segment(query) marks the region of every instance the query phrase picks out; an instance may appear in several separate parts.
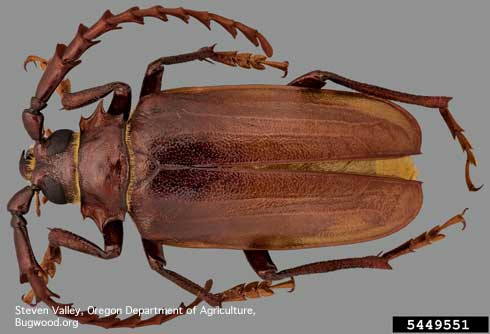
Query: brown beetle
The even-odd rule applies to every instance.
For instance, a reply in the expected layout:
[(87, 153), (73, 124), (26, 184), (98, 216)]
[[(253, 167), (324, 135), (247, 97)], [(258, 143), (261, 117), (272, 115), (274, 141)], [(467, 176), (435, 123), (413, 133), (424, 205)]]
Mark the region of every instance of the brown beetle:
[[(81, 26), (68, 46), (59, 44), (51, 60), (29, 55), (24, 65), (35, 61), (45, 70), (29, 107), (22, 115), (25, 128), (36, 144), (21, 156), (19, 165), (22, 176), (31, 183), (14, 195), (8, 204), (22, 283), (29, 282), (33, 290), (23, 297), (29, 303), (42, 301), (51, 306), (60, 305), (46, 285), (61, 260), (61, 246), (105, 259), (120, 255), (123, 237), (122, 223), (127, 212), (137, 225), (150, 266), (160, 274), (196, 296), (196, 300), (182, 310), (204, 300), (212, 305), (271, 295), (276, 288), (294, 288), (294, 276), (352, 268), (391, 269), (389, 261), (444, 237), (439, 231), (464, 220), (462, 213), (388, 252), (374, 256), (318, 262), (278, 271), (267, 250), (283, 250), (349, 244), (381, 238), (398, 231), (414, 219), (422, 204), (421, 183), (415, 180), (416, 171), (409, 156), (420, 153), (421, 135), (418, 124), (408, 112), (388, 100), (438, 108), (449, 129), (466, 153), (466, 182), (471, 191), (477, 191), (469, 176), (469, 166), (476, 163), (470, 143), (448, 109), (449, 98), (411, 95), (357, 82), (329, 72), (315, 71), (295, 79), (286, 86), (252, 85), (185, 88), (161, 91), (163, 66), (197, 60), (216, 61), (229, 65), (262, 70), (268, 65), (287, 72), (288, 63), (271, 61), (265, 56), (243, 53), (214, 51), (214, 47), (206, 47), (191, 53), (158, 59), (149, 65), (144, 78), (138, 105), (131, 114), (131, 88), (124, 83), (116, 82), (72, 93), (66, 74), (79, 63), (81, 55), (97, 42), (96, 38), (126, 22), (143, 23), (144, 17), (155, 17), (167, 21), (167, 14), (188, 21), (191, 16), (208, 27), (214, 20), (234, 36), (240, 31), (256, 46), (260, 45), (269, 58), (273, 48), (258, 31), (236, 21), (212, 13), (157, 6), (147, 9), (132, 8), (118, 15), (107, 12), (91, 27)], [(166, 268), (162, 244), (186, 247), (241, 249), (262, 281), (243, 284), (219, 293), (210, 293), (211, 279), (203, 287)], [(39, 265), (31, 249), (24, 217), (35, 194), (38, 211), (40, 190), (54, 204), (80, 203), (82, 215), (93, 219), (104, 237), (104, 249), (73, 233), (58, 228), (50, 230), (48, 250)], [(64, 109), (75, 109), (94, 102), (113, 92), (113, 98), (108, 110), (100, 103), (91, 117), (80, 120), (80, 132), (59, 130), (52, 133), (44, 130), (42, 110), (55, 90), (61, 95)], [(84, 323), (108, 327), (131, 327), (159, 324), (179, 315), (157, 315), (145, 321), (136, 316), (121, 320), (114, 316), (101, 318), (86, 311), (78, 315), (62, 314)], [(354, 89), (357, 93), (321, 89), (327, 80)], [(272, 280), (290, 279), (274, 285)]]

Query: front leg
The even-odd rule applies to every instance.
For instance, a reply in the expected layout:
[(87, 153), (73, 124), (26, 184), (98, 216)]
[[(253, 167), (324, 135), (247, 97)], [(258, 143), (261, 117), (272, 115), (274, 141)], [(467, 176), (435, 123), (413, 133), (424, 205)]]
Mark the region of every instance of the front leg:
[[(79, 108), (91, 104), (112, 93), (114, 94), (108, 112), (109, 114), (116, 115), (124, 114), (124, 118), (127, 120), (130, 112), (131, 104), (131, 90), (130, 86), (122, 82), (114, 82), (78, 91), (79, 92), (71, 92), (71, 83), (69, 79), (64, 79), (56, 89), (57, 94), (61, 97), (61, 102), (64, 110), (70, 110)], [(49, 61), (41, 57), (32, 55), (27, 57), (24, 63), (25, 70), (28, 64), (32, 62), (35, 65), (40, 67), (44, 72)]]
[(107, 113), (113, 115), (118, 115), (123, 114), (126, 121), (129, 117), (131, 106), (131, 90), (130, 86), (122, 82), (112, 82), (107, 84), (90, 88), (76, 92), (63, 94), (61, 100), (63, 107), (63, 109), (68, 110), (76, 109), (93, 103), (101, 99), (111, 93), (113, 93), (113, 97), (108, 110)]
[[(15, 248), (20, 271), (20, 279), (21, 283), (29, 282), (33, 290), (22, 299), (33, 306), (41, 301), (53, 309), (63, 310), (67, 309), (74, 310), (73, 304), (63, 304), (56, 301), (51, 297), (60, 298), (47, 287), (47, 274), (55, 274), (47, 270), (42, 269), (35, 258), (28, 235), (27, 223), (23, 216), (28, 213), (33, 196), (40, 189), (34, 186), (26, 186), (15, 194), (8, 202), (7, 207), (12, 216), (11, 224), (14, 234)], [(58, 246), (72, 245), (70, 248), (104, 258), (111, 258), (120, 253), (122, 238), (122, 231), (121, 224), (109, 223), (107, 231), (104, 235), (105, 246), (103, 250), (84, 239), (79, 243), (70, 241), (74, 235), (69, 232), (59, 230), (51, 235), (50, 243), (56, 244), (55, 248), (48, 248), (46, 259), (59, 263), (62, 259)], [(56, 313), (56, 315), (75, 320), (82, 324), (90, 324), (106, 328), (121, 327), (140, 327), (150, 325), (157, 325), (177, 317), (199, 304), (201, 298), (196, 298), (190, 305), (183, 304), (179, 306), (181, 313), (157, 314), (147, 319), (143, 319), (136, 315), (123, 319), (118, 318), (116, 314), (102, 317), (87, 311), (81, 311), (77, 314), (69, 313)], [(204, 288), (205, 293), (210, 290), (211, 285), (209, 281)], [(36, 303), (32, 304), (33, 297), (37, 298)]]
[(164, 66), (189, 62), (197, 60), (210, 62), (213, 60), (231, 66), (237, 66), (248, 69), (253, 68), (259, 70), (265, 69), (265, 65), (282, 70), (287, 74), (288, 62), (279, 62), (267, 60), (267, 57), (262, 55), (255, 55), (248, 53), (239, 53), (236, 51), (214, 51), (214, 46), (204, 47), (194, 52), (178, 55), (159, 58), (149, 64), (146, 71), (141, 90), (140, 98), (152, 93), (160, 92), (163, 75)]
[(19, 267), (20, 277), (20, 282), (23, 283), (29, 282), (33, 290), (32, 296), (29, 301), (30, 305), (35, 294), (36, 299), (36, 303), (40, 301), (45, 301), (53, 297), (59, 297), (47, 288), (46, 284), (47, 280), (47, 276), (44, 271), (38, 263), (32, 249), (28, 233), (27, 224), (24, 215), (29, 212), (31, 202), (34, 195), (40, 189), (34, 186), (26, 186), (15, 194), (8, 202), (7, 207), (12, 216), (11, 223), (13, 230), (15, 249)]
[[(68, 248), (76, 251), (103, 259), (111, 259), (119, 256), (122, 250), (123, 236), (122, 221), (113, 221), (106, 224), (103, 231), (104, 243), (104, 250), (92, 242), (72, 232), (57, 228), (50, 229), (48, 237), (49, 244), (40, 266), (45, 275), (44, 279), (46, 284), (48, 283), (48, 276), (53, 278), (56, 272), (56, 264), (61, 264), (61, 252), (60, 247)], [(31, 304), (34, 296), (34, 291), (30, 290), (27, 294), (23, 296), (23, 300), (27, 303)]]
[(113, 221), (106, 224), (103, 231), (104, 243), (104, 250), (92, 242), (72, 232), (57, 228), (54, 228), (50, 230), (48, 238), (50, 247), (54, 249), (62, 247), (68, 248), (76, 251), (103, 259), (112, 259), (120, 255), (122, 249), (123, 237), (122, 221)]

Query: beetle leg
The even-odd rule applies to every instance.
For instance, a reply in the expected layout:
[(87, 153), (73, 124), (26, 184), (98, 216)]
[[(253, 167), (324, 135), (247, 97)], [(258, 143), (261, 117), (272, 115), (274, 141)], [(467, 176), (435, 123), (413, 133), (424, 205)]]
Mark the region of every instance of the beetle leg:
[(18, 260), (20, 275), (20, 282), (23, 283), (27, 282), (29, 274), (38, 270), (39, 266), (32, 250), (28, 234), (27, 226), (27, 222), (24, 217), (25, 214), (29, 212), (31, 202), (36, 191), (33, 186), (26, 186), (15, 194), (10, 200), (7, 205), (8, 211), (12, 214), (11, 225), (14, 230), (14, 241)]
[(225, 291), (218, 294), (220, 298), (221, 302), (244, 301), (248, 299), (253, 299), (267, 297), (272, 296), (274, 293), (273, 289), (289, 289), (289, 293), (293, 291), (295, 286), (295, 282), (293, 276), (287, 281), (275, 284), (272, 284), (272, 280), (265, 280), (258, 282), (243, 283)]
[[(41, 57), (34, 55), (29, 55), (25, 60), (23, 64), (24, 70), (28, 71), (27, 70), (27, 66), (29, 63), (33, 63), (37, 68), (38, 64), (42, 71), (46, 69), (48, 62), (49, 61)], [(56, 88), (56, 93), (61, 97), (63, 97), (65, 93), (70, 93), (71, 89), (71, 84), (69, 79), (63, 79)]]
[[(103, 258), (113, 258), (112, 254), (119, 254), (122, 241), (122, 231), (121, 224), (108, 224), (107, 226), (112, 225), (104, 235), (105, 249), (102, 250), (90, 242), (70, 232), (58, 229), (50, 231), (50, 248), (46, 251), (45, 259), (52, 264), (61, 260), (61, 254), (58, 247), (63, 246)], [(190, 305), (181, 304), (178, 308), (180, 312), (157, 314), (147, 319), (141, 319), (140, 315), (135, 315), (122, 319), (118, 318), (117, 313), (102, 317), (87, 311), (81, 311), (77, 314), (69, 313), (56, 313), (56, 315), (76, 320), (80, 323), (93, 325), (108, 328), (126, 327), (128, 328), (141, 327), (160, 324), (185, 314), (187, 310), (197, 305), (201, 302), (201, 298), (197, 297)], [(42, 301), (54, 309), (58, 309), (73, 308), (72, 304), (61, 304), (50, 297), (60, 297), (48, 289), (47, 284), (47, 275), (43, 273), (43, 264), (37, 266), (34, 258), (31, 260), (33, 269), (27, 271), (27, 278), (31, 285), (33, 290), (22, 298), (25, 302), (30, 302), (35, 295), (36, 303)], [(20, 252), (28, 246), (30, 247), (26, 233), (22, 241), (27, 239), (27, 243), (23, 243), (17, 242), (18, 238), (16, 238), (16, 248), (22, 273), (23, 271), (26, 256), (19, 257), (19, 253), (24, 254), (32, 254), (32, 250)], [(211, 282), (207, 282), (204, 288), (205, 293), (211, 289)], [(55, 269), (47, 265), (48, 269), (48, 275), (55, 274), (49, 271)]]
[[(40, 266), (45, 274), (47, 275), (45, 281), (47, 285), (49, 277), (53, 278), (56, 271), (56, 264), (61, 264), (61, 253), (60, 246), (104, 259), (111, 259), (120, 255), (122, 247), (123, 235), (122, 223), (118, 220), (105, 224), (103, 232), (104, 242), (104, 249), (102, 249), (95, 244), (84, 238), (69, 231), (57, 228), (50, 229), (48, 237), (49, 244)], [(35, 293), (31, 289), (23, 298), (24, 301), (30, 304)]]
[(356, 268), (387, 269), (392, 269), (389, 261), (428, 245), (445, 237), (441, 231), (455, 224), (462, 223), (464, 228), (466, 224), (463, 216), (466, 210), (461, 213), (453, 217), (443, 224), (435, 227), (415, 238), (408, 241), (391, 251), (374, 256), (359, 257), (317, 262), (304, 265), (280, 271), (277, 270), (267, 250), (246, 250), (244, 251), (248, 261), (256, 273), (264, 280), (276, 280), (303, 275), (322, 273), (345, 269)]
[(272, 296), (274, 293), (273, 289), (286, 288), (291, 292), (295, 289), (295, 281), (292, 275), (288, 281), (272, 285), (272, 282), (274, 275), (278, 271), (276, 266), (273, 262), (268, 251), (264, 250), (244, 250), (245, 256), (252, 267), (259, 277), (264, 280), (259, 282), (244, 283), (222, 292), (219, 294), (223, 302), (234, 301), (243, 301), (249, 299)]
[(210, 62), (213, 60), (231, 66), (237, 66), (249, 69), (265, 70), (265, 65), (285, 71), (284, 77), (287, 74), (288, 62), (279, 62), (267, 60), (267, 57), (262, 55), (256, 55), (249, 53), (239, 53), (236, 51), (214, 51), (215, 44), (208, 47), (204, 47), (194, 52), (172, 56), (164, 57), (159, 58), (149, 64), (146, 71), (141, 90), (140, 98), (149, 94), (161, 91), (161, 85), (163, 76), (164, 66), (189, 62), (197, 60)]
[[(47, 287), (48, 274), (54, 274), (53, 267), (48, 266), (49, 262), (59, 263), (61, 259), (61, 254), (57, 248), (63, 244), (63, 240), (70, 240), (77, 236), (68, 232), (60, 230), (54, 234), (49, 233), (59, 244), (45, 253), (47, 272), (38, 263), (32, 249), (27, 230), (27, 222), (23, 216), (29, 211), (30, 205), (35, 192), (40, 190), (34, 186), (26, 186), (15, 194), (8, 202), (7, 209), (12, 215), (11, 225), (14, 232), (14, 240), (16, 253), (19, 266), (21, 283), (29, 282), (34, 292), (23, 297), (24, 301), (31, 303), (34, 296), (37, 302), (33, 306), (41, 301), (55, 309), (73, 308), (71, 304), (63, 304), (56, 301), (51, 297), (60, 298)], [(160, 324), (185, 314), (187, 310), (201, 303), (201, 298), (197, 297), (190, 305), (181, 304), (179, 308), (180, 312), (157, 314), (147, 319), (142, 319), (138, 314), (121, 320), (115, 313), (104, 318), (85, 310), (76, 315), (71, 313), (60, 313), (56, 315), (76, 320), (80, 323), (94, 325), (106, 328), (123, 327), (132, 328)], [(122, 233), (116, 232), (108, 232), (103, 238), (108, 245), (119, 244), (118, 239), (122, 240)], [(207, 281), (203, 291), (208, 292), (211, 288), (211, 282)], [(109, 247), (105, 247), (105, 253), (114, 253)], [(118, 227), (114, 225), (110, 229), (118, 232)], [(87, 241), (82, 244), (92, 244)]]
[(265, 262), (266, 259), (271, 259), (268, 251), (262, 250), (257, 251), (245, 251), (245, 254), (255, 272), (264, 280), (278, 280), (303, 275), (329, 272), (343, 269), (356, 268), (390, 269), (392, 268), (385, 259), (375, 256), (371, 256), (324, 261), (316, 262), (280, 271), (268, 269), (264, 271), (263, 268), (265, 268), (271, 264), (274, 265), (273, 262)]
[(256, 46), (260, 45), (267, 56), (272, 56), (273, 51), (271, 45), (260, 32), (242, 23), (216, 14), (203, 11), (197, 11), (184, 8), (168, 8), (161, 6), (154, 6), (149, 8), (140, 9), (139, 7), (133, 7), (116, 15), (106, 10), (99, 20), (89, 27), (80, 23), (76, 35), (68, 45), (62, 44), (57, 45), (53, 56), (47, 61), (39, 57), (33, 56), (28, 57), (27, 62), (36, 61), (40, 63), (41, 67), (45, 66), (45, 71), (37, 86), (35, 94), (31, 100), (30, 107), (24, 111), (23, 116), (25, 128), (33, 140), (38, 141), (42, 140), (42, 116), (41, 112), (47, 105), (48, 100), (61, 84), (70, 70), (81, 63), (80, 57), (91, 47), (99, 42), (97, 38), (110, 31), (120, 29), (122, 23), (134, 23), (143, 24), (146, 17), (158, 18), (163, 21), (168, 21), (168, 16), (175, 17), (187, 23), (192, 17), (211, 30), (211, 22), (216, 22), (234, 37), (240, 32), (251, 42)]
[(27, 222), (23, 216), (29, 212), (31, 202), (34, 195), (39, 189), (34, 186), (26, 186), (15, 194), (9, 201), (7, 205), (8, 210), (12, 215), (11, 223), (14, 233), (14, 240), (16, 253), (19, 266), (20, 276), (20, 282), (23, 283), (29, 282), (34, 290), (34, 294), (36, 298), (36, 304), (53, 296), (58, 297), (57, 295), (48, 289), (46, 285), (47, 279), (47, 275), (38, 263), (33, 252), (29, 238), (27, 227)]
[(288, 85), (317, 89), (322, 88), (328, 80), (340, 85), (368, 95), (384, 99), (431, 108), (437, 108), (450, 131), (453, 139), (457, 139), (463, 151), (466, 152), (467, 157), (465, 167), (465, 178), (467, 186), (470, 191), (478, 191), (482, 186), (476, 187), (473, 183), (470, 176), (470, 165), (477, 165), (476, 158), (472, 150), (473, 148), (471, 144), (464, 134), (464, 130), (458, 123), (450, 112), (448, 105), (452, 97), (438, 96), (424, 96), (405, 93), (384, 88), (352, 80), (341, 76), (331, 72), (317, 70), (310, 72), (291, 81)]
[[(150, 267), (161, 275), (185, 290), (191, 293), (205, 301), (212, 306), (221, 306), (221, 301), (215, 294), (210, 293), (208, 289), (202, 287), (183, 276), (175, 272), (165, 268), (166, 264), (163, 251), (162, 245), (154, 241), (142, 239), (144, 250), (148, 260)], [(205, 285), (211, 284), (213, 280), (209, 280)]]
[[(49, 278), (53, 278), (56, 272), (56, 264), (61, 264), (61, 252), (58, 247), (54, 247), (48, 246), (45, 252), (42, 262), (40, 263), (40, 267), (44, 273), (44, 284), (48, 285)], [(26, 303), (32, 305), (32, 302), (35, 296), (35, 291), (32, 289), (22, 296), (22, 300)]]
[(103, 231), (104, 243), (104, 249), (102, 249), (98, 246), (90, 241), (72, 232), (57, 228), (50, 229), (48, 238), (49, 242), (49, 246), (53, 249), (58, 249), (62, 247), (68, 248), (79, 252), (98, 257), (102, 259), (112, 259), (119, 256), (122, 250), (123, 236), (122, 221), (115, 220), (105, 224)]
[(444, 239), (445, 235), (439, 232), (453, 225), (461, 223), (463, 225), (462, 229), (464, 230), (466, 226), (466, 222), (464, 218), (464, 214), (468, 209), (464, 209), (461, 213), (451, 218), (443, 224), (434, 227), (430, 230), (423, 233), (417, 237), (409, 240), (398, 247), (390, 251), (384, 253), (379, 256), (389, 261), (393, 259), (412, 252), (415, 252), (415, 250), (429, 245), (437, 241)]
[[(126, 84), (122, 82), (112, 82), (107, 84), (86, 89), (76, 92), (71, 92), (71, 85), (69, 79), (64, 79), (57, 88), (56, 91), (61, 98), (61, 102), (64, 110), (70, 110), (79, 108), (95, 102), (113, 92), (114, 95), (109, 108), (107, 112), (112, 115), (117, 115), (124, 114), (124, 119), (127, 120), (129, 116), (131, 105), (131, 88)], [(29, 62), (39, 63), (42, 70), (45, 70), (47, 62), (46, 60), (40, 57), (31, 55), (27, 57), (26, 61), (24, 63), (24, 69)]]
[(278, 270), (271, 257), (269, 252), (266, 250), (244, 250), (244, 253), (250, 265), (260, 278), (265, 280), (270, 279), (270, 275), (275, 274)]
[(63, 109), (68, 110), (79, 108), (95, 102), (106, 96), (112, 92), (113, 96), (110, 106), (107, 113), (113, 115), (118, 115), (123, 114), (126, 121), (129, 117), (131, 106), (131, 90), (130, 86), (122, 82), (112, 82), (107, 84), (90, 88), (72, 93), (64, 94), (61, 101), (62, 101)]

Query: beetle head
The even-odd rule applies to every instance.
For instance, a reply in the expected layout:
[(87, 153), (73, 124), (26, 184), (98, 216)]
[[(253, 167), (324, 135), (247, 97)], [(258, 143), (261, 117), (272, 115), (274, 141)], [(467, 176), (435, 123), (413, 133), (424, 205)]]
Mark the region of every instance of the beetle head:
[(19, 168), (21, 175), (35, 186), (39, 187), (48, 200), (54, 203), (63, 204), (77, 202), (79, 198), (77, 167), (77, 158), (79, 135), (71, 130), (58, 130), (43, 139), (27, 150), (22, 152), (19, 163)]

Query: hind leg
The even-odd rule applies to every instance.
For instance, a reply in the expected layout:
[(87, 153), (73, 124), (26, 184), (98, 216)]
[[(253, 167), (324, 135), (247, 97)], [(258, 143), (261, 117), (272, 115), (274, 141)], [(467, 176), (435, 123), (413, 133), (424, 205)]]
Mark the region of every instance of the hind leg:
[(291, 81), (288, 85), (316, 89), (320, 89), (329, 81), (362, 93), (384, 99), (431, 108), (437, 108), (450, 131), (453, 137), (459, 141), (461, 147), (467, 156), (465, 168), (465, 178), (467, 186), (470, 191), (478, 191), (482, 186), (476, 187), (473, 183), (471, 179), (469, 170), (470, 164), (476, 166), (477, 162), (472, 149), (472, 145), (463, 133), (464, 129), (459, 125), (449, 110), (448, 103), (453, 98), (442, 96), (421, 96), (393, 90), (352, 80), (331, 72), (317, 70), (310, 72)]
[[(463, 223), (463, 229), (466, 224), (463, 215), (466, 210), (450, 219), (442, 225), (436, 226), (429, 231), (423, 233), (417, 237), (408, 241), (388, 252), (371, 256), (324, 261), (312, 263), (279, 271), (266, 250), (245, 250), (244, 252), (248, 261), (258, 276), (265, 281), (258, 283), (258, 282), (240, 285), (219, 294), (224, 301), (244, 300), (250, 298), (255, 298), (272, 294), (270, 288), (283, 287), (294, 287), (294, 281), (272, 286), (270, 281), (288, 278), (292, 279), (296, 276), (330, 272), (340, 270), (354, 268), (385, 269), (391, 269), (390, 261), (396, 258), (414, 251), (444, 238), (444, 234), (439, 233), (443, 230), (451, 226), (459, 223)], [(261, 296), (259, 287), (264, 291)], [(247, 291), (246, 286), (250, 286)]]

